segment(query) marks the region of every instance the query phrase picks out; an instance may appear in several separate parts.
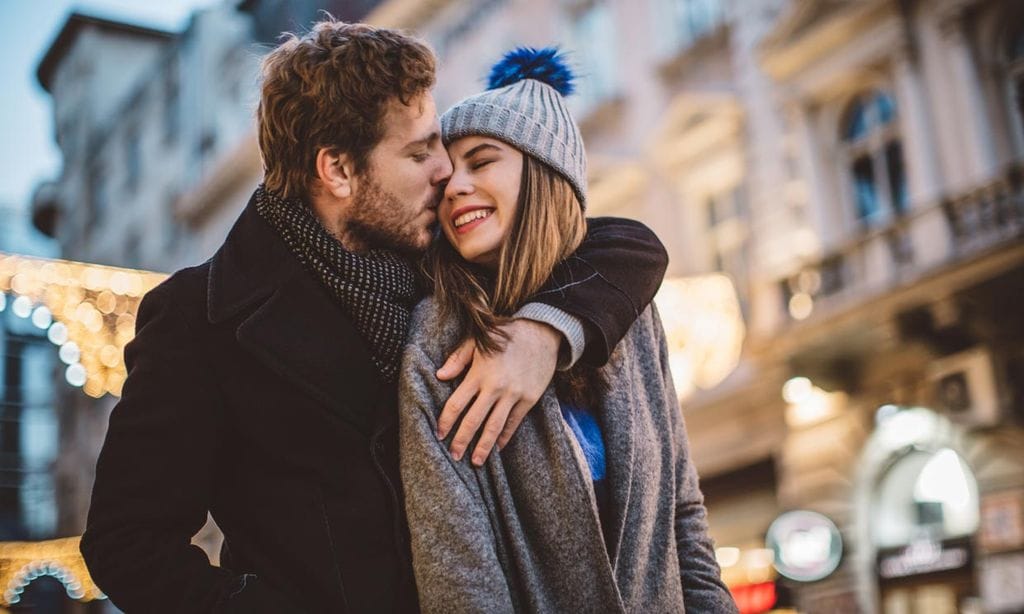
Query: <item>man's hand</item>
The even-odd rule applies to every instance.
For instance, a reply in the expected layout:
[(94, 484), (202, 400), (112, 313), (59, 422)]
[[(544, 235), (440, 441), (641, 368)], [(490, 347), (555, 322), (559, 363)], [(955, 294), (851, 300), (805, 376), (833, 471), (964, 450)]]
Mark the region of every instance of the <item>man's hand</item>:
[(452, 442), (450, 451), (455, 460), (459, 460), (480, 427), (484, 427), (471, 461), (478, 466), (483, 464), (496, 442), (500, 450), (508, 442), (529, 410), (536, 404), (552, 379), (562, 337), (553, 327), (533, 320), (517, 319), (501, 327), (509, 336), (504, 350), (487, 355), (479, 350), (472, 339), (466, 339), (446, 361), (436, 374), (440, 380), (453, 380), (469, 366), (467, 375), (447, 401), (438, 420), (438, 439), (444, 439), (459, 417), (472, 401)]

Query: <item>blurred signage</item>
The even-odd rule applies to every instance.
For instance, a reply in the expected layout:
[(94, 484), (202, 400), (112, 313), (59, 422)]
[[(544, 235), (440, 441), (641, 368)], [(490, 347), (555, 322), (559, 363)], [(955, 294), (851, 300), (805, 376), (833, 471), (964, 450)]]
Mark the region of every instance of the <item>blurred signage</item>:
[(963, 539), (943, 542), (927, 539), (921, 539), (901, 548), (881, 551), (878, 556), (878, 567), (880, 576), (885, 579), (891, 579), (958, 569), (969, 564), (971, 554), (969, 542)]
[(1024, 612), (1024, 553), (987, 557), (981, 562), (979, 578), (980, 590), (985, 612), (1001, 613), (1006, 612)]
[(770, 611), (777, 601), (776, 587), (775, 582), (762, 582), (764, 583), (749, 584), (734, 586), (729, 589), (735, 601), (740, 614), (758, 614)]
[(823, 579), (832, 573), (839, 565), (842, 554), (842, 540), (839, 531), (833, 522), (825, 516), (816, 512), (800, 510), (783, 513), (769, 527), (766, 538), (766, 546), (774, 552), (774, 565), (778, 572), (787, 578), (804, 582), (811, 582)]
[(981, 501), (979, 543), (982, 550), (986, 552), (999, 552), (1018, 549), (1024, 547), (1024, 491), (1015, 490), (986, 495)]

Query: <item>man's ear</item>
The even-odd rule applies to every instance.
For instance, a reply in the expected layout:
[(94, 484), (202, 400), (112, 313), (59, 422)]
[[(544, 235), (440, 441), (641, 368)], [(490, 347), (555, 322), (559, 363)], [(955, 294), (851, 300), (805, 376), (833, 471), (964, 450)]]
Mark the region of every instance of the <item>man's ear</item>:
[(355, 166), (351, 157), (347, 153), (331, 148), (320, 148), (317, 153), (316, 162), (316, 168), (317, 174), (323, 188), (337, 198), (344, 199), (351, 197), (356, 189), (356, 179)]

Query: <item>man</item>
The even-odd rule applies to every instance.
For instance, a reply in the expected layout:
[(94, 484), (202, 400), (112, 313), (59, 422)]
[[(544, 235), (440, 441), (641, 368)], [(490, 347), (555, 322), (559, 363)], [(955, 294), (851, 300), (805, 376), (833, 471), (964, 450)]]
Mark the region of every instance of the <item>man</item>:
[[(441, 143), (433, 99), (434, 57), (420, 42), (389, 30), (325, 20), (301, 39), (292, 37), (266, 57), (258, 122), (266, 178), (216, 255), (207, 263), (176, 273), (147, 296), (139, 309), (137, 337), (125, 351), (129, 374), (98, 462), (93, 501), (81, 549), (95, 580), (119, 607), (130, 612), (411, 612), (417, 609), (398, 474), (396, 374), (411, 308), (422, 295), (411, 259), (429, 245), (440, 190), (452, 169)], [(493, 445), (504, 443), (550, 382), (563, 336), (569, 363), (583, 350), (579, 338), (587, 331), (586, 359), (600, 364), (652, 297), (666, 266), (664, 250), (647, 228), (625, 221), (593, 221), (587, 243), (556, 272), (545, 291), (505, 328), (511, 337), (503, 352), (485, 355), (464, 344), (438, 375), (450, 379), (472, 365), (445, 408), (441, 437), (461, 418), (451, 452), (459, 458), (482, 427), (469, 461), (481, 463)], [(210, 512), (226, 537), (220, 567), (212, 566), (203, 552), (189, 542)]]

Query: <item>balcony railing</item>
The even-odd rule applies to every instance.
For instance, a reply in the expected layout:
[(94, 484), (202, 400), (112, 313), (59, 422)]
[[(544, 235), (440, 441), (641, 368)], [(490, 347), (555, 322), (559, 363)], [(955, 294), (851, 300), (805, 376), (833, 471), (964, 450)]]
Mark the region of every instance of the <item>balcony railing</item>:
[(779, 281), (784, 311), (790, 321), (806, 319), (814, 313), (849, 302), (865, 300), (910, 283), (924, 273), (956, 263), (1024, 237), (1024, 164), (1016, 164), (989, 182), (931, 205), (918, 208), (894, 220), (886, 227), (868, 232), (840, 248), (802, 266), (799, 271)]

